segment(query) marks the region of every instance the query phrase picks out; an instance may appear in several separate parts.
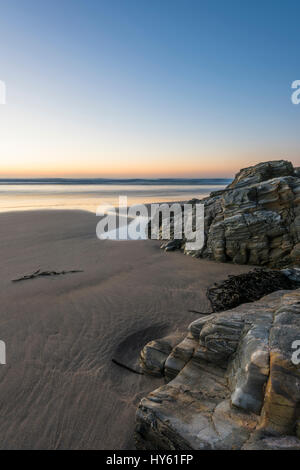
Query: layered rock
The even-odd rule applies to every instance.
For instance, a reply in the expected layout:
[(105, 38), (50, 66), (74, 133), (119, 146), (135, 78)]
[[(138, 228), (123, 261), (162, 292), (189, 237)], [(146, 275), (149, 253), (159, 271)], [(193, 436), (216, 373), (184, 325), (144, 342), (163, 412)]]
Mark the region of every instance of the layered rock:
[(201, 202), (205, 207), (205, 242), (202, 250), (190, 251), (186, 250), (186, 240), (165, 242), (161, 246), (169, 251), (180, 248), (187, 254), (198, 257), (204, 257), (223, 262), (231, 262), (242, 264), (262, 265), (276, 267), (283, 267), (293, 264), (297, 264), (300, 260), (300, 181), (298, 169), (294, 169), (291, 163), (283, 160), (263, 163), (241, 170), (236, 176), (233, 182), (221, 191), (211, 193), (207, 199), (189, 201), (194, 205), (194, 215), (196, 204)]
[(280, 291), (267, 295), (257, 302), (241, 305), (234, 309), (205, 316), (195, 321), (190, 325), (187, 337), (176, 346), (165, 356), (160, 368), (160, 374), (165, 375), (167, 383), (142, 399), (137, 411), (135, 436), (137, 448), (142, 449), (282, 449), (300, 449), (300, 366), (292, 362), (293, 346), (294, 342), (300, 339), (300, 289), (292, 291)]
[(178, 344), (182, 335), (180, 334), (174, 334), (163, 338), (151, 341), (145, 346), (141, 352), (140, 363), (141, 367), (147, 374), (160, 377), (159, 376), (163, 375), (166, 360), (172, 351), (174, 347)]
[(254, 166), (243, 169), (241, 169), (235, 177), (232, 183), (227, 188), (235, 188), (247, 186), (269, 180), (277, 177), (292, 176), (297, 169), (294, 169), (292, 164), (290, 162), (282, 160), (277, 161), (263, 162)]

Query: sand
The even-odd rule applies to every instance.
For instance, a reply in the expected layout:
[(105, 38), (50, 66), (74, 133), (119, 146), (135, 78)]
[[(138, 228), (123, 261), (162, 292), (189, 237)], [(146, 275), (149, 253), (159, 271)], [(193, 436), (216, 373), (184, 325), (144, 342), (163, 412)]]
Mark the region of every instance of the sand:
[[(91, 213), (78, 211), (31, 211), (0, 214), (0, 340), (5, 341), (7, 349), (7, 365), (0, 365), (0, 449), (134, 449), (133, 434), (135, 409), (141, 397), (161, 384), (162, 380), (134, 374), (111, 363), (113, 356), (131, 365), (137, 360), (139, 349), (151, 339), (157, 338), (175, 330), (183, 331), (198, 316), (188, 310), (211, 311), (204, 290), (215, 281), (224, 279), (228, 275), (248, 271), (249, 267), (237, 266), (190, 258), (178, 252), (166, 253), (159, 249), (159, 241), (101, 241), (96, 238), (95, 230), (98, 219)], [(38, 270), (64, 270), (81, 269), (85, 272), (12, 283), (12, 279)]]

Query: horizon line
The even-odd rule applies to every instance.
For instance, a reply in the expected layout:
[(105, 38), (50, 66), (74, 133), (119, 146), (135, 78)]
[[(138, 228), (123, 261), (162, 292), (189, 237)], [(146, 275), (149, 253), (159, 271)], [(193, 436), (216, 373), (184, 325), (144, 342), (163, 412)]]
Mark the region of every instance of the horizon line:
[(46, 184), (44, 183), (53, 184), (72, 184), (76, 183), (87, 184), (104, 184), (102, 183), (110, 184), (118, 182), (119, 183), (136, 183), (141, 182), (148, 183), (188, 183), (201, 184), (203, 181), (207, 184), (216, 184), (216, 182), (230, 182), (234, 178), (214, 177), (203, 178), (173, 177), (137, 178), (103, 178), (87, 177), (80, 178), (58, 177), (41, 177), (39, 178), (0, 178), (0, 184)]

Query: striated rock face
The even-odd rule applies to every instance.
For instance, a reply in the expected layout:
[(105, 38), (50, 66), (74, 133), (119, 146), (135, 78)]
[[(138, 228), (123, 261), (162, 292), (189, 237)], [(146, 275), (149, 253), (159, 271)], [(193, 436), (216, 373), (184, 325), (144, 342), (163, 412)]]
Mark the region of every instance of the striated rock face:
[(294, 169), (290, 162), (281, 160), (263, 163), (241, 170), (236, 176), (233, 182), (223, 190), (211, 193), (210, 197), (200, 200), (190, 201), (195, 205), (200, 202), (205, 205), (205, 244), (201, 250), (189, 252), (185, 247), (185, 240), (167, 243), (161, 246), (169, 251), (180, 248), (187, 254), (198, 257), (204, 257), (223, 262), (227, 261), (241, 264), (264, 265), (274, 267), (283, 267), (292, 264), (297, 264), (300, 260), (300, 181), (298, 169)]
[[(137, 411), (135, 436), (137, 449), (300, 449), (300, 367), (292, 358), (294, 341), (300, 340), (300, 289), (291, 291), (278, 291), (267, 296), (256, 302), (242, 305), (234, 309), (205, 316), (195, 321), (190, 325), (187, 337), (169, 352), (164, 348), (165, 357), (160, 366), (160, 374), (165, 376), (168, 383), (151, 393), (141, 401)], [(143, 360), (146, 368), (147, 362), (144, 355)]]
[(182, 335), (178, 334), (174, 334), (160, 339), (154, 340), (150, 342), (145, 346), (141, 352), (140, 359), (140, 364), (142, 368), (147, 374), (159, 377), (164, 374), (164, 368), (167, 357), (169, 356), (173, 349), (179, 342)]
[(247, 186), (269, 180), (278, 177), (290, 176), (294, 176), (294, 170), (293, 166), (290, 162), (282, 160), (277, 161), (263, 162), (254, 166), (243, 169), (236, 175), (234, 181), (227, 188), (235, 188)]

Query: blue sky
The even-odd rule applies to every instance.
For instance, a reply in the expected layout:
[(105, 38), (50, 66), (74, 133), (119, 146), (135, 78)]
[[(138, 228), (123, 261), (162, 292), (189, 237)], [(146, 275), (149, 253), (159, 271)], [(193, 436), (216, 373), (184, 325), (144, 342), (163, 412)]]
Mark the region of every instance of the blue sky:
[(300, 166), (300, 106), (291, 104), (291, 83), (300, 77), (299, 50), (299, 25), (300, 3), (296, 1), (176, 0), (66, 0), (46, 2), (41, 0), (3, 0), (1, 4), (0, 27), (0, 78), (7, 84), (7, 106), (0, 106), (0, 174), (4, 176), (194, 176), (230, 176), (240, 168), (263, 160), (285, 158)]

